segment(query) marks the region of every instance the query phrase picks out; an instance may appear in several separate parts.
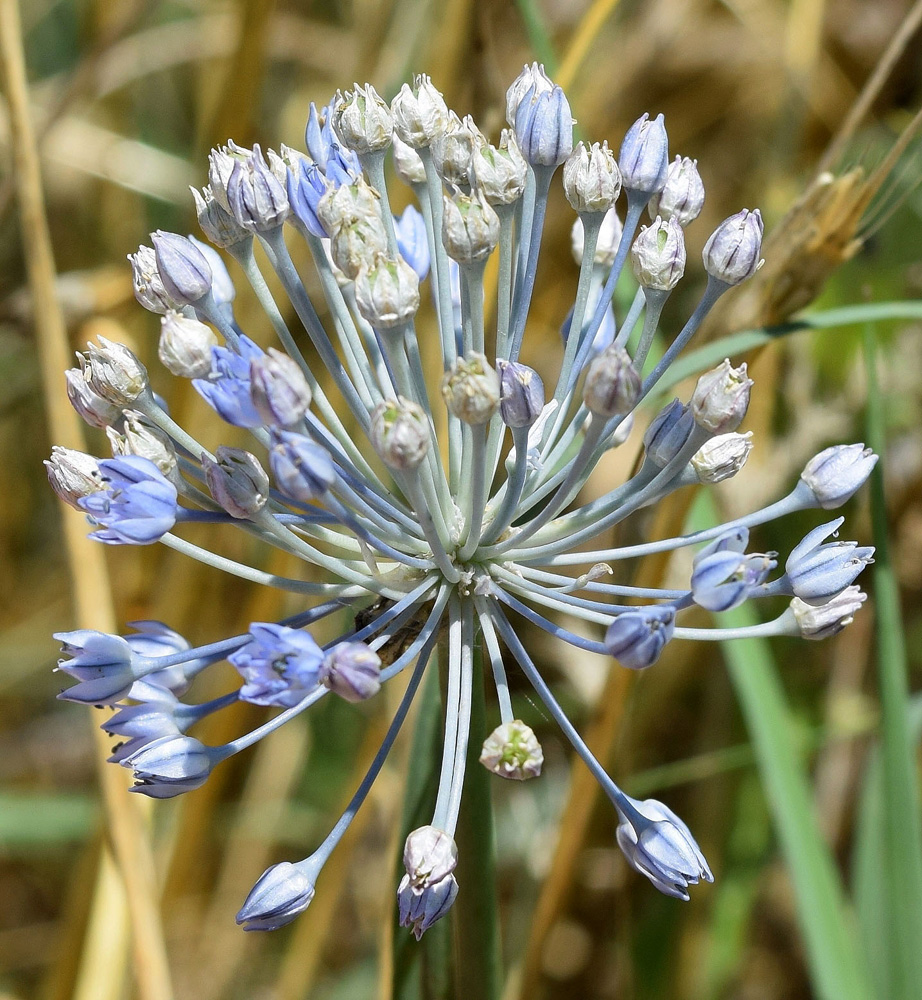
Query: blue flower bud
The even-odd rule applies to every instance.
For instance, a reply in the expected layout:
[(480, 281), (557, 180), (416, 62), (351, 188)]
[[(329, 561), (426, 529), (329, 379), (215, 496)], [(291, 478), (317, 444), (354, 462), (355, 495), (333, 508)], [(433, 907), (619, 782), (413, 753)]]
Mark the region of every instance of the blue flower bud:
[(104, 530), (94, 531), (89, 537), (108, 544), (150, 544), (157, 541), (174, 526), (177, 510), (177, 490), (148, 459), (133, 455), (104, 460), (99, 463), (100, 475), (106, 488), (78, 500), (79, 507), (90, 515), (94, 523), (101, 525)]
[(628, 861), (637, 871), (649, 878), (657, 889), (667, 895), (689, 901), (688, 887), (701, 881), (713, 882), (713, 876), (701, 851), (686, 824), (671, 810), (659, 801), (651, 799), (640, 801), (624, 796), (631, 808), (625, 810), (618, 808), (622, 821), (617, 830), (617, 842)]
[(277, 929), (285, 925), (307, 909), (315, 894), (315, 882), (318, 866), (309, 859), (298, 864), (283, 862), (267, 869), (259, 878), (236, 916), (236, 922), (247, 931), (267, 931)]
[(647, 668), (656, 662), (667, 642), (672, 638), (675, 622), (675, 608), (665, 605), (660, 606), (652, 605), (618, 615), (607, 630), (604, 641), (608, 652), (624, 666), (636, 670)]
[(573, 150), (573, 119), (569, 104), (563, 90), (557, 85), (549, 91), (539, 90), (533, 85), (522, 99), (516, 110), (515, 133), (522, 154), (529, 163), (535, 166), (555, 167), (565, 162)]
[(158, 272), (164, 288), (172, 301), (181, 305), (193, 305), (205, 296), (212, 288), (213, 274), (208, 261), (198, 248), (186, 237), (158, 230), (151, 237), (154, 247)]
[(734, 526), (719, 535), (699, 551), (696, 555), (695, 560), (700, 560), (713, 553), (723, 551), (745, 552), (749, 542), (749, 531), (747, 527)]
[(269, 497), (269, 481), (268, 476), (255, 456), (245, 450), (221, 446), (216, 449), (214, 461), (204, 451), (200, 457), (209, 491), (220, 506), (234, 518), (249, 519), (264, 507)]
[(813, 529), (791, 552), (784, 567), (795, 596), (810, 604), (822, 604), (852, 584), (864, 567), (873, 561), (874, 547), (858, 547), (854, 541), (820, 544), (828, 537), (836, 532), (845, 519), (840, 517), (833, 521)]
[(291, 426), (302, 420), (310, 407), (312, 395), (310, 387), (300, 366), (288, 355), (270, 347), (268, 353), (253, 359), (250, 364), (250, 388), (252, 402), (266, 424), (283, 427)]
[(206, 379), (193, 379), (192, 384), (198, 392), (215, 410), (223, 419), (234, 426), (255, 427), (263, 425), (263, 418), (252, 402), (250, 374), (252, 362), (263, 357), (265, 352), (246, 336), (240, 336), (236, 350), (226, 347), (212, 347), (212, 370)]
[(394, 218), (394, 222), (398, 248), (401, 255), (416, 273), (421, 282), (426, 277), (430, 268), (430, 256), (425, 221), (421, 213), (413, 205), (408, 205), (400, 216)]
[(725, 611), (743, 604), (754, 589), (764, 583), (767, 576), (777, 564), (771, 554), (756, 554), (748, 555), (729, 549), (696, 556), (691, 579), (692, 598), (700, 606), (714, 612)]
[(246, 682), (238, 694), (242, 700), (261, 705), (289, 708), (298, 704), (318, 686), (324, 653), (311, 636), (305, 631), (271, 623), (252, 623), (249, 630), (251, 641), (229, 656), (228, 660), (238, 671)]
[(618, 161), (624, 190), (636, 191), (642, 194), (653, 194), (662, 190), (665, 186), (669, 162), (668, 155), (668, 138), (664, 123), (664, 118), (661, 113), (652, 121), (646, 113), (630, 127), (623, 140)]
[(735, 285), (752, 276), (761, 265), (760, 253), (764, 226), (759, 210), (750, 211), (744, 209), (719, 225), (709, 238), (704, 247), (702, 256), (705, 269), (711, 276), (729, 285)]
[(289, 214), (289, 204), (286, 190), (265, 164), (260, 146), (255, 145), (251, 156), (236, 163), (227, 184), (227, 196), (230, 210), (240, 226), (252, 233), (266, 232), (281, 226)]
[[(165, 668), (157, 669), (147, 673), (132, 686), (129, 697), (139, 701), (152, 701), (173, 695), (180, 696), (188, 690), (191, 680), (203, 665), (203, 661), (196, 657)], [(128, 634), (124, 637), (135, 654), (149, 661), (189, 650), (192, 646), (184, 637), (160, 621), (152, 620), (141, 620), (127, 623), (137, 632)]]
[(514, 428), (532, 426), (542, 412), (545, 402), (545, 393), (543, 381), (535, 370), (518, 362), (513, 362), (497, 359), (497, 370), (500, 381), (500, 412), (503, 422), (508, 426)]
[(341, 642), (330, 649), (325, 656), (320, 673), (320, 681), (329, 689), (348, 701), (357, 702), (368, 699), (376, 694), (380, 688), (380, 676), (381, 660), (377, 653), (361, 642)]
[(318, 238), (324, 238), (329, 235), (317, 216), (317, 207), (327, 188), (327, 182), (318, 165), (302, 157), (289, 167), (286, 182), (287, 191), (291, 212), (295, 220), (303, 225), (309, 233)]
[(695, 426), (694, 418), (690, 408), (680, 403), (678, 399), (674, 399), (671, 403), (664, 407), (651, 423), (643, 437), (647, 458), (660, 468), (665, 468), (679, 453), (689, 439)]
[(135, 785), (131, 790), (159, 799), (172, 797), (197, 788), (204, 784), (210, 774), (215, 761), (208, 748), (192, 736), (163, 736), (147, 744), (139, 750), (120, 761), (121, 765), (134, 771)]
[(271, 432), (271, 446), (269, 455), (271, 471), (280, 491), (286, 496), (304, 503), (309, 503), (323, 496), (336, 480), (336, 470), (328, 451), (302, 434), (273, 428)]
[(68, 659), (59, 660), (57, 670), (66, 673), (80, 682), (60, 694), (61, 699), (90, 704), (112, 704), (126, 697), (137, 677), (135, 660), (130, 646), (124, 638), (92, 630), (83, 629), (69, 632), (55, 633), (53, 637), (62, 643), (62, 651)]
[(831, 446), (810, 459), (800, 477), (812, 492), (818, 505), (824, 509), (834, 509), (844, 504), (864, 484), (878, 460), (878, 456), (871, 450), (859, 444)]
[(198, 249), (208, 262), (212, 275), (211, 295), (217, 305), (228, 305), (234, 301), (236, 295), (236, 291), (223, 257), (215, 248), (198, 239), (193, 235), (189, 233), (189, 240)]
[(425, 931), (446, 914), (453, 904), (458, 892), (458, 884), (454, 876), (450, 875), (435, 884), (419, 889), (411, 885), (409, 876), (405, 875), (400, 882), (398, 890), (398, 904), (399, 922), (401, 926), (411, 929), (418, 942)]

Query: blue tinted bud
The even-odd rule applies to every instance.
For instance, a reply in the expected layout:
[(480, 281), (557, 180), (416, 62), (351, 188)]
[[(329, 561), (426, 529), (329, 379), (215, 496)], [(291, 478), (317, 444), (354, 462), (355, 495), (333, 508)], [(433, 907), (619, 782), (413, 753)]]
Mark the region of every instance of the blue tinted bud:
[(668, 154), (668, 139), (662, 113), (653, 120), (645, 113), (630, 128), (626, 134), (621, 147), (618, 162), (622, 178), (623, 188), (627, 191), (636, 191), (642, 194), (652, 194), (661, 191), (665, 186), (669, 163)]
[(91, 519), (105, 530), (92, 531), (90, 538), (109, 544), (150, 544), (157, 541), (174, 526), (177, 510), (177, 490), (148, 459), (130, 455), (101, 461), (98, 466), (105, 488), (78, 500), (79, 507), (90, 515)]
[(223, 419), (234, 426), (255, 427), (263, 425), (263, 418), (252, 402), (250, 373), (252, 362), (263, 357), (264, 353), (255, 343), (245, 336), (240, 336), (236, 350), (226, 347), (212, 347), (212, 370), (206, 379), (193, 379), (192, 384), (198, 392), (215, 410)]
[(617, 842), (628, 861), (637, 871), (649, 878), (656, 888), (667, 895), (688, 901), (688, 886), (702, 881), (713, 882), (713, 876), (701, 851), (686, 824), (671, 810), (659, 801), (651, 799), (640, 801), (624, 796), (631, 808), (618, 810), (622, 821), (617, 830)]
[[(169, 667), (154, 670), (133, 684), (129, 697), (139, 701), (149, 701), (184, 694), (190, 684), (190, 680), (203, 666), (201, 659), (193, 658)], [(154, 620), (142, 620), (127, 623), (137, 631), (124, 637), (133, 652), (138, 656), (155, 661), (159, 657), (169, 656), (191, 649), (190, 644), (183, 636), (171, 629), (162, 622)]]
[(316, 207), (326, 191), (327, 183), (318, 165), (300, 157), (288, 170), (286, 185), (291, 212), (296, 220), (300, 223), (316, 238), (325, 238), (329, 235), (319, 220)]
[(220, 445), (216, 450), (214, 461), (204, 451), (200, 457), (209, 491), (217, 503), (234, 518), (249, 519), (264, 507), (269, 497), (269, 479), (257, 458), (245, 450)]
[(227, 197), (231, 212), (240, 226), (252, 233), (266, 232), (282, 225), (289, 214), (289, 204), (287, 194), (282, 184), (267, 167), (259, 146), (255, 145), (251, 156), (236, 163), (227, 183)]
[(644, 669), (656, 662), (667, 642), (672, 638), (675, 622), (675, 611), (673, 607), (664, 605), (643, 607), (618, 615), (607, 630), (604, 641), (608, 652), (624, 666), (633, 669)]
[(776, 567), (776, 561), (768, 554), (756, 554), (748, 555), (727, 549), (696, 557), (691, 579), (692, 597), (698, 605), (714, 612), (725, 611), (743, 604), (754, 588), (762, 584), (770, 571)]
[(784, 566), (795, 596), (808, 603), (822, 604), (851, 585), (867, 564), (873, 561), (874, 547), (858, 547), (854, 541), (820, 544), (828, 537), (836, 532), (843, 522), (843, 517), (813, 529), (793, 550)]
[(399, 922), (401, 926), (411, 929), (418, 942), (425, 931), (446, 914), (453, 904), (458, 892), (458, 884), (454, 876), (450, 875), (435, 884), (419, 889), (411, 886), (409, 876), (405, 875), (399, 884), (398, 893), (398, 904)]
[(712, 553), (724, 551), (731, 551), (741, 553), (745, 552), (749, 542), (749, 530), (745, 527), (732, 527), (718, 536), (696, 554), (695, 564)]
[(215, 761), (211, 752), (197, 739), (183, 735), (160, 737), (119, 762), (125, 767), (134, 771), (135, 785), (132, 790), (156, 798), (170, 798), (199, 787), (207, 780)]
[(284, 862), (275, 865), (266, 870), (253, 887), (236, 917), (236, 922), (247, 931), (263, 931), (274, 930), (285, 925), (307, 909), (315, 894), (315, 878), (320, 866), (308, 859), (298, 864)]
[(421, 213), (413, 205), (408, 205), (400, 216), (394, 218), (398, 249), (401, 255), (413, 269), (421, 281), (427, 276), (430, 266), (430, 256), (425, 221)]
[(280, 491), (286, 496), (304, 503), (309, 503), (323, 496), (336, 479), (336, 470), (328, 451), (304, 435), (289, 431), (273, 429), (271, 433), (270, 468)]
[(535, 370), (520, 363), (497, 359), (497, 370), (500, 381), (500, 412), (503, 422), (508, 426), (514, 428), (532, 426), (542, 412), (545, 402), (545, 393), (543, 381)]
[(251, 641), (229, 656), (228, 660), (238, 671), (246, 682), (238, 694), (242, 700), (261, 705), (289, 708), (298, 704), (318, 686), (324, 656), (323, 652), (308, 632), (271, 623), (252, 623), (249, 630)]
[(834, 509), (845, 503), (864, 484), (878, 460), (878, 455), (860, 444), (838, 445), (825, 449), (809, 461), (800, 477), (812, 492), (818, 505), (825, 509)]
[(212, 282), (211, 291), (214, 302), (218, 305), (228, 305), (234, 301), (236, 293), (234, 285), (222, 256), (215, 248), (199, 240), (195, 236), (190, 234), (189, 239), (207, 260), (212, 272)]
[(721, 223), (707, 241), (702, 253), (705, 270), (713, 277), (729, 285), (736, 285), (754, 274), (761, 265), (760, 252), (764, 226), (759, 210), (750, 211), (745, 209)]
[(381, 660), (377, 653), (361, 642), (342, 642), (334, 646), (325, 656), (320, 673), (320, 681), (329, 689), (348, 701), (355, 702), (365, 700), (375, 695), (380, 688), (380, 676)]
[(62, 653), (70, 659), (59, 659), (57, 669), (77, 679), (79, 683), (58, 695), (63, 699), (89, 704), (112, 704), (126, 697), (138, 675), (132, 650), (124, 638), (92, 630), (77, 630), (71, 632), (55, 633), (54, 638), (62, 643)]
[(303, 419), (309, 408), (312, 396), (310, 387), (300, 366), (288, 355), (271, 348), (268, 353), (253, 359), (250, 365), (250, 385), (252, 402), (266, 424), (284, 427), (293, 425)]
[(644, 442), (647, 458), (660, 468), (665, 468), (679, 453), (690, 437), (695, 427), (694, 417), (690, 409), (675, 399), (663, 408), (650, 424), (644, 436)]
[(538, 90), (533, 84), (516, 108), (515, 131), (517, 141), (523, 156), (532, 165), (555, 167), (566, 161), (573, 149), (573, 120), (569, 104), (563, 91), (559, 86), (554, 86), (550, 91)]
[(180, 235), (157, 230), (151, 237), (153, 242), (158, 274), (166, 292), (173, 301), (182, 305), (193, 305), (205, 296), (212, 289), (213, 275), (209, 263), (198, 247), (187, 238)]

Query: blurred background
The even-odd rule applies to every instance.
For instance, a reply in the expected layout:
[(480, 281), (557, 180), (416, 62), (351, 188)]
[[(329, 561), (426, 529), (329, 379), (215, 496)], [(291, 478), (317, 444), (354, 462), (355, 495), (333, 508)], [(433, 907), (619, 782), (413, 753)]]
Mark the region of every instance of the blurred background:
[[(677, 644), (641, 678), (535, 635), (529, 642), (571, 716), (631, 794), (665, 799), (692, 827), (718, 879), (683, 904), (662, 897), (627, 867), (614, 843), (615, 818), (518, 676), (516, 714), (534, 727), (547, 755), (542, 780), (495, 790), (506, 998), (774, 1000), (919, 997), (913, 929), (921, 930), (916, 756), (922, 704), (910, 697), (922, 665), (922, 198), (914, 116), (922, 100), (922, 14), (909, 0), (243, 0), (29, 0), (20, 6), (23, 53), (69, 348), (99, 335), (133, 345), (176, 416), (209, 445), (235, 443), (205, 405), (156, 364), (157, 320), (135, 304), (125, 257), (156, 228), (198, 233), (187, 185), (206, 183), (208, 147), (222, 141), (301, 148), (309, 102), (326, 103), (336, 90), (367, 79), (388, 99), (413, 72), (428, 72), (458, 114), (470, 113), (494, 141), (503, 122), (505, 89), (525, 62), (538, 57), (567, 92), (582, 137), (617, 147), (628, 125), (644, 111), (665, 113), (672, 151), (697, 158), (708, 195), (703, 216), (690, 230), (687, 277), (670, 301), (663, 327), (676, 330), (701, 292), (700, 248), (717, 222), (742, 207), (761, 207), (770, 234), (764, 271), (713, 318), (698, 344), (750, 330), (734, 343), (757, 382), (745, 428), (755, 431), (755, 450), (744, 474), (702, 498), (682, 495), (619, 537), (632, 542), (756, 507), (789, 490), (809, 456), (835, 441), (885, 443), (886, 510), (867, 489), (848, 505), (847, 537), (879, 545), (885, 529), (893, 551), (861, 579), (872, 597), (845, 634), (826, 643)], [(306, 855), (334, 822), (379, 740), (400, 692), (389, 691), (365, 707), (323, 702), (261, 746), (223, 765), (204, 788), (163, 805), (135, 801), (119, 768), (101, 768), (100, 714), (58, 701), (53, 633), (113, 612), (111, 631), (134, 619), (161, 618), (199, 645), (297, 609), (291, 598), (259, 591), (159, 548), (105, 551), (105, 575), (71, 575), (62, 519), (81, 520), (54, 500), (41, 465), (53, 442), (47, 419), (64, 396), (63, 372), (43, 379), (35, 299), (30, 295), (14, 169), (12, 0), (2, 0), (7, 101), (0, 111), (0, 921), (0, 996), (5, 1000), (388, 998), (445, 995), (435, 946), (426, 951), (393, 926), (392, 908), (410, 739), (402, 737), (361, 816), (322, 877), (311, 909), (292, 926), (270, 935), (243, 935), (232, 918), (266, 865)], [(550, 379), (561, 354), (559, 329), (575, 290), (570, 208), (555, 187), (524, 358)], [(803, 515), (755, 532), (754, 549), (787, 552), (820, 517)], [(205, 742), (220, 743), (260, 722), (260, 708), (242, 706), (205, 727)], [(631, 442), (605, 462), (588, 489), (601, 493), (630, 471), (638, 446)], [(656, 583), (688, 572), (681, 559), (631, 566), (631, 577)], [(283, 572), (281, 560), (222, 535), (222, 551)], [(239, 287), (241, 325), (269, 339), (257, 307)], [(845, 955), (865, 977), (835, 992)], [(106, 455), (105, 437), (88, 430), (87, 450)], [(394, 182), (395, 209), (410, 194)]]

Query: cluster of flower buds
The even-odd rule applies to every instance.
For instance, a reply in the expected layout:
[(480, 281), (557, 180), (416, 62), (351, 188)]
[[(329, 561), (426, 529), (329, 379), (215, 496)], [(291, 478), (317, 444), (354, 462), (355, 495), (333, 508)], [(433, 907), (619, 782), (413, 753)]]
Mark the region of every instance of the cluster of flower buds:
[[(700, 377), (690, 399), (670, 401), (648, 420), (641, 408), (659, 397), (660, 381), (720, 296), (756, 273), (761, 261), (761, 213), (745, 210), (722, 221), (703, 247), (704, 291), (690, 319), (662, 352), (656, 337), (666, 300), (688, 268), (684, 230), (701, 214), (705, 190), (695, 160), (670, 155), (663, 116), (642, 115), (627, 131), (616, 159), (607, 142), (576, 145), (568, 99), (541, 66), (526, 66), (506, 92), (506, 128), (494, 146), (470, 117), (454, 113), (428, 77), (418, 76), (387, 103), (369, 83), (337, 95), (327, 107), (308, 109), (304, 151), (226, 145), (211, 151), (205, 188), (192, 192), (199, 225), (210, 243), (160, 230), (130, 258), (136, 299), (160, 318), (159, 358), (167, 372), (186, 379), (226, 424), (252, 432), (247, 445), (204, 447), (169, 416), (141, 360), (125, 346), (100, 339), (65, 376), (68, 398), (88, 424), (105, 432), (114, 454), (108, 460), (57, 447), (46, 465), (55, 493), (88, 517), (101, 543), (139, 545), (160, 540), (207, 565), (299, 596), (301, 613), (198, 648), (159, 623), (139, 623), (127, 637), (84, 630), (63, 633), (59, 670), (76, 681), (61, 697), (116, 708), (103, 727), (120, 741), (111, 760), (133, 771), (140, 793), (164, 799), (198, 788), (215, 768), (332, 692), (347, 702), (363, 701), (408, 667), (412, 673), (379, 751), (341, 819), (309, 858), (273, 865), (259, 878), (236, 918), (247, 931), (280, 928), (309, 906), (324, 864), (367, 796), (411, 708), (437, 641), (445, 644), (444, 746), (433, 820), (407, 837), (398, 901), (400, 921), (418, 937), (449, 911), (458, 893), (456, 834), (470, 739), (482, 740), (480, 762), (499, 778), (538, 778), (545, 759), (536, 735), (513, 711), (505, 660), (511, 658), (599, 781), (618, 812), (617, 841), (628, 863), (668, 895), (687, 900), (689, 887), (713, 877), (689, 829), (665, 804), (626, 797), (585, 745), (532, 660), (512, 614), (578, 648), (607, 653), (632, 671), (651, 668), (672, 641), (724, 638), (721, 629), (682, 627), (680, 616), (693, 605), (718, 614), (750, 600), (788, 599), (785, 609), (760, 632), (823, 638), (844, 629), (865, 599), (855, 582), (874, 550), (834, 539), (842, 518), (812, 529), (777, 570), (777, 553), (748, 553), (749, 529), (789, 512), (838, 508), (857, 492), (878, 458), (861, 444), (830, 447), (809, 461), (789, 496), (739, 520), (678, 538), (590, 551), (583, 545), (685, 485), (718, 483), (744, 468), (753, 434), (740, 431), (753, 386), (745, 365), (725, 362)], [(580, 272), (552, 397), (538, 371), (521, 361), (553, 178), (561, 165), (563, 194), (576, 214), (572, 244)], [(284, 578), (186, 540), (196, 521), (238, 527), (306, 564), (306, 571)], [(606, 581), (621, 560), (700, 544), (683, 590), (651, 590)], [(221, 746), (207, 746), (189, 732), (199, 721), (241, 699), (276, 711), (265, 723)], [(636, 421), (643, 459), (629, 480), (581, 505), (580, 492), (606, 450), (629, 441)], [(218, 250), (226, 251), (252, 287), (280, 343), (264, 347), (267, 330), (246, 330), (234, 311), (235, 287)], [(499, 724), (471, 733), (478, 645), (495, 681)], [(226, 659), (241, 678), (236, 689), (204, 703), (182, 701), (202, 671)], [(264, 258), (311, 341), (308, 361), (259, 268)], [(417, 202), (394, 218), (383, 166), (387, 153)], [(354, 618), (324, 646), (307, 629), (348, 607)], [(616, 286), (632, 272), (637, 293), (620, 326), (613, 306)], [(319, 282), (304, 282), (286, 239), (303, 240)], [(485, 307), (485, 263), (499, 249), (495, 309)], [(421, 348), (416, 318), (431, 296), (436, 334)], [(557, 613), (584, 619), (586, 629), (570, 632)], [(325, 301), (316, 307), (307, 288), (317, 286)]]

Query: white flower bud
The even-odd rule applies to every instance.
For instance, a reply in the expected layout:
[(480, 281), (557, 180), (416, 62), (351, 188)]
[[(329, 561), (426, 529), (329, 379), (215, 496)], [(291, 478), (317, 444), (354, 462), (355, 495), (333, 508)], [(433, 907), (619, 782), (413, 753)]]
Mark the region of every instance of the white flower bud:
[(414, 79), (412, 88), (405, 83), (391, 103), (391, 110), (395, 132), (400, 139), (415, 149), (427, 147), (448, 128), (449, 118), (449, 111), (442, 95), (433, 85), (429, 77), (424, 75), (417, 75)]
[(420, 304), (419, 279), (412, 267), (399, 255), (396, 260), (379, 254), (371, 266), (361, 268), (355, 283), (356, 302), (363, 317), (375, 328), (387, 329), (407, 323), (417, 312)]
[(475, 148), (486, 142), (485, 138), (477, 127), (472, 117), (466, 116), (462, 122), (454, 112), (449, 112), (449, 126), (444, 133), (433, 140), (430, 147), (434, 166), (441, 179), (448, 186), (468, 185), (470, 181), (470, 172), (472, 156)]
[(112, 427), (105, 428), (112, 450), (113, 456), (135, 455), (152, 461), (164, 476), (171, 478), (177, 468), (177, 459), (172, 441), (165, 433), (144, 420), (142, 414), (131, 410), (125, 410), (121, 434)]
[(520, 150), (513, 131), (504, 128), (498, 148), (484, 142), (475, 147), (471, 160), (470, 175), (472, 183), (491, 205), (503, 205), (512, 204), (520, 198), (524, 190), (528, 166)]
[(256, 457), (245, 450), (221, 446), (216, 449), (214, 461), (204, 452), (201, 459), (208, 487), (213, 498), (234, 518), (247, 519), (264, 507), (269, 498), (270, 486), (268, 476)]
[(195, 203), (196, 213), (202, 231), (210, 242), (218, 247), (225, 248), (233, 246), (253, 236), (239, 224), (232, 215), (222, 207), (214, 197), (210, 186), (206, 186), (200, 191), (194, 187), (190, 188)]
[(516, 123), (516, 113), (521, 102), (531, 88), (535, 87), (535, 96), (552, 91), (554, 86), (553, 82), (546, 73), (543, 66), (534, 61), (530, 66), (526, 65), (507, 90), (506, 97), (506, 119), (509, 125), (514, 128)]
[(489, 364), (485, 356), (476, 352), (470, 352), (464, 357), (458, 359), (452, 368), (444, 373), (441, 386), (442, 394), (449, 411), (456, 417), (466, 423), (480, 425), (488, 422), (496, 411), (500, 401), (500, 383), (496, 372)]
[(690, 402), (690, 408), (696, 424), (715, 434), (723, 434), (736, 429), (742, 421), (748, 407), (752, 382), (747, 375), (747, 366), (744, 362), (738, 369), (734, 369), (727, 358), (721, 365), (700, 377)]
[(423, 888), (437, 883), (451, 874), (457, 863), (457, 848), (453, 839), (448, 833), (433, 826), (424, 826), (413, 831), (409, 834), (405, 843), (403, 861), (411, 885), (416, 888)]
[(363, 266), (371, 265), (377, 255), (385, 253), (387, 248), (387, 237), (380, 219), (376, 224), (365, 221), (359, 221), (340, 227), (333, 236), (330, 246), (331, 253), (334, 263), (349, 279), (354, 281)]
[(837, 634), (853, 621), (854, 615), (868, 597), (857, 585), (851, 585), (823, 605), (815, 606), (808, 604), (796, 597), (791, 601), (790, 605), (802, 637), (815, 640), (827, 638)]
[(112, 342), (100, 336), (98, 345), (88, 344), (87, 367), (85, 374), (90, 387), (100, 396), (119, 407), (123, 407), (134, 401), (147, 387), (149, 383), (147, 369), (131, 350), (124, 345)]
[(487, 769), (501, 777), (512, 780), (526, 780), (540, 775), (543, 763), (543, 751), (532, 729), (518, 719), (497, 727), (484, 742), (479, 760)]
[(334, 234), (343, 227), (358, 222), (362, 222), (374, 226), (381, 226), (380, 194), (361, 177), (350, 184), (335, 185), (329, 184), (326, 191), (318, 202), (316, 211), (317, 217), (328, 233)]
[(563, 170), (563, 181), (566, 198), (577, 213), (603, 213), (611, 209), (621, 191), (621, 175), (615, 159), (606, 142), (593, 144), (589, 149), (581, 141), (565, 163)]
[[(599, 232), (594, 257), (594, 265), (610, 268), (614, 262), (621, 239), (623, 230), (622, 222), (613, 207), (604, 215)], [(572, 229), (572, 251), (577, 264), (582, 264), (585, 237), (583, 223), (581, 218), (577, 218)]]
[(677, 155), (674, 161), (668, 166), (664, 190), (653, 194), (648, 204), (648, 211), (651, 218), (659, 216), (667, 220), (674, 217), (683, 228), (696, 219), (702, 210), (705, 198), (704, 186), (697, 168), (697, 161)]
[(411, 146), (406, 143), (395, 134), (393, 140), (393, 156), (395, 171), (400, 179), (409, 186), (426, 183), (426, 176), (425, 167), (419, 153)]
[(711, 235), (705, 245), (702, 256), (706, 271), (713, 277), (729, 285), (735, 285), (753, 275), (761, 266), (760, 253), (764, 227), (760, 212), (756, 209), (751, 212), (745, 209), (725, 220)]
[(611, 344), (597, 355), (588, 365), (583, 388), (583, 401), (589, 412), (604, 418), (627, 414), (633, 409), (641, 390), (641, 379), (628, 354), (623, 348)]
[(218, 344), (218, 338), (211, 328), (198, 320), (184, 316), (178, 312), (170, 311), (161, 319), (161, 331), (158, 349), (158, 357), (165, 367), (174, 375), (187, 378), (204, 378), (210, 373), (212, 361), (212, 348)]
[(744, 466), (752, 449), (752, 431), (742, 434), (733, 432), (716, 436), (707, 441), (692, 458), (691, 462), (700, 483), (705, 484), (715, 484), (736, 475)]
[(370, 432), (372, 443), (385, 465), (396, 471), (410, 471), (419, 465), (430, 448), (431, 440), (428, 420), (425, 412), (419, 405), (403, 398), (381, 401), (372, 414)]
[(356, 84), (354, 93), (347, 91), (337, 103), (333, 111), (332, 124), (334, 131), (345, 146), (360, 155), (382, 151), (390, 144), (394, 128), (393, 118), (387, 104), (369, 83), (362, 87)]
[(67, 370), (65, 374), (67, 396), (76, 411), (89, 426), (102, 429), (115, 422), (121, 413), (121, 409), (97, 393), (87, 382), (86, 367), (87, 362), (83, 355), (77, 354), (81, 367)]
[(177, 307), (177, 303), (166, 290), (160, 275), (154, 249), (142, 244), (134, 254), (129, 254), (127, 258), (131, 263), (134, 292), (136, 299), (146, 309), (159, 315)]
[(100, 476), (97, 459), (88, 454), (59, 446), (53, 446), (50, 459), (44, 461), (50, 484), (59, 498), (72, 507), (80, 510), (77, 500), (103, 489), (105, 485)]
[(209, 184), (213, 197), (224, 211), (230, 213), (231, 211), (227, 195), (227, 185), (234, 168), (238, 162), (247, 160), (252, 154), (250, 150), (237, 146), (233, 141), (229, 140), (227, 145), (213, 148), (209, 155)]
[(443, 196), (444, 209), (442, 229), (442, 242), (449, 256), (461, 264), (469, 264), (485, 259), (494, 249), (499, 239), (500, 224), (497, 214), (480, 191), (469, 196), (458, 192), (453, 197)]
[(664, 221), (659, 216), (651, 226), (642, 227), (630, 251), (633, 273), (641, 287), (661, 291), (671, 291), (683, 276), (686, 263), (686, 253), (683, 230), (676, 219)]

